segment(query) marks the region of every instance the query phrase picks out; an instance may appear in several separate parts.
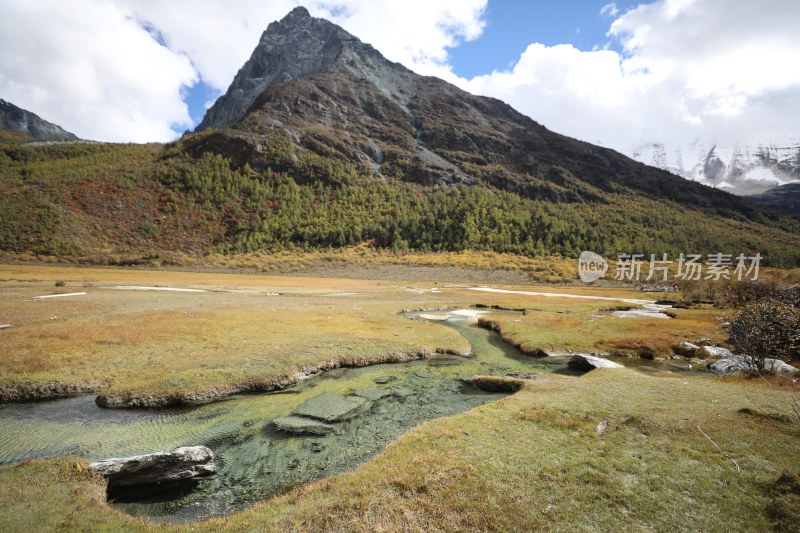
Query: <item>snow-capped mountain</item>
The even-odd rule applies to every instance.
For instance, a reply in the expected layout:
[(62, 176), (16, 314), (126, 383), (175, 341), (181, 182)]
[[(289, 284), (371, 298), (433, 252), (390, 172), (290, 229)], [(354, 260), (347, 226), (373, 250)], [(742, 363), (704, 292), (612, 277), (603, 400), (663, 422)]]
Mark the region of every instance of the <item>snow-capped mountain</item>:
[(683, 147), (672, 147), (654, 143), (642, 145), (632, 152), (632, 157), (640, 162), (666, 170), (690, 180), (695, 181), (739, 195), (759, 194), (771, 188), (800, 180), (800, 140), (784, 143), (763, 144), (756, 146), (725, 146), (705, 143), (698, 141)]

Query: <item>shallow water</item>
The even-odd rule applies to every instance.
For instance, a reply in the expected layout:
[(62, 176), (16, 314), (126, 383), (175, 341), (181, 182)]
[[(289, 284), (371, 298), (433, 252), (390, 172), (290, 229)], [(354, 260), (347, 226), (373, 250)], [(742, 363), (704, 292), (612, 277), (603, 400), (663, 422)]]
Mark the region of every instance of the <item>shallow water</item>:
[[(459, 331), (472, 345), (471, 357), (442, 356), (429, 360), (326, 372), (282, 393), (235, 396), (214, 404), (182, 409), (115, 410), (96, 407), (92, 396), (37, 403), (0, 405), (0, 464), (72, 453), (93, 460), (152, 452), (187, 445), (207, 445), (214, 451), (217, 474), (159, 494), (151, 493), (115, 492), (109, 495), (114, 505), (130, 513), (155, 519), (185, 522), (234, 512), (287, 490), (295, 485), (346, 471), (369, 459), (397, 437), (425, 420), (455, 414), (505, 395), (478, 390), (467, 381), (475, 374), (501, 375), (518, 370), (574, 373), (566, 368), (566, 359), (533, 359), (502, 342), (497, 335), (463, 319), (442, 323)], [(351, 419), (335, 424), (335, 430), (324, 436), (291, 436), (276, 431), (270, 420), (290, 413), (299, 404), (325, 391), (346, 394), (368, 387), (388, 387), (404, 393), (374, 401), (368, 410)]]

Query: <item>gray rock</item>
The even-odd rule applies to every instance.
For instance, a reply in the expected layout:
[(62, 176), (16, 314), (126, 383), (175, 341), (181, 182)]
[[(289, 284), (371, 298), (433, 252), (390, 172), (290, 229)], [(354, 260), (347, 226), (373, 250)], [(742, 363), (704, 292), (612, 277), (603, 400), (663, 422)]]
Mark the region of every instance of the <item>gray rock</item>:
[(168, 451), (122, 458), (115, 458), (91, 463), (90, 467), (107, 478), (109, 486), (124, 486), (159, 483), (177, 481), (210, 474), (215, 471), (213, 451), (204, 446), (193, 446), (189, 447), (181, 447)]
[(396, 380), (398, 379), (394, 376), (381, 376), (377, 378), (375, 378), (374, 383), (379, 384), (386, 384)]
[(258, 44), (250, 58), (238, 72), (227, 92), (213, 104), (198, 127), (197, 131), (230, 127), (237, 123), (261, 95), (270, 87), (309, 76), (325, 69), (341, 56), (344, 48), (348, 47), (363, 50), (371, 48), (335, 24), (320, 18), (312, 18), (304, 7), (297, 7), (279, 21), (271, 23), (263, 33)]
[(405, 398), (417, 394), (414, 390), (410, 388), (401, 386), (391, 387), (394, 395), (401, 398)]
[(389, 396), (393, 396), (395, 393), (392, 388), (380, 387), (376, 387), (372, 386), (374, 387), (369, 387), (355, 391), (353, 395), (361, 397), (366, 399), (370, 401), (375, 401)]
[(623, 365), (605, 359), (587, 354), (577, 353), (572, 356), (567, 365), (571, 368), (582, 370), (592, 370), (596, 368), (624, 368)]
[(734, 355), (729, 349), (721, 347), (713, 346), (703, 346), (702, 349), (708, 356), (722, 358), (730, 358), (734, 356)]
[(284, 432), (295, 434), (318, 435), (323, 435), (328, 433), (333, 430), (333, 426), (316, 420), (298, 416), (287, 416), (274, 419), (273, 422), (277, 429)]
[(299, 406), (293, 411), (293, 415), (317, 419), (326, 422), (337, 422), (351, 418), (367, 407), (369, 402), (364, 398), (357, 396), (345, 396), (330, 392), (325, 392), (308, 400)]
[[(715, 362), (708, 365), (708, 368), (713, 372), (720, 375), (730, 375), (741, 372), (745, 372), (750, 369), (749, 362), (750, 356), (733, 356)], [(796, 373), (800, 370), (780, 360), (768, 358), (765, 361), (765, 370), (772, 372)]]

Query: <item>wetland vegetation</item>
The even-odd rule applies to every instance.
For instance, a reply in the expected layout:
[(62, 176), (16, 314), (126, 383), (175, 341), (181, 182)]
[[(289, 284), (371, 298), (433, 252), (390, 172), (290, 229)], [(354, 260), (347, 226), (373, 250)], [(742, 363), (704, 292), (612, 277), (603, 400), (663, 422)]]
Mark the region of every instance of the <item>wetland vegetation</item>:
[[(799, 386), (791, 379), (748, 380), (687, 371), (689, 360), (671, 351), (676, 342), (706, 337), (712, 344), (724, 341), (729, 311), (706, 305), (674, 310), (674, 319), (619, 318), (607, 300), (568, 298), (572, 295), (641, 300), (642, 293), (623, 288), (505, 286), (507, 292), (475, 291), (475, 286), (442, 282), (414, 282), (14, 265), (0, 265), (2, 321), (12, 326), (0, 331), (7, 351), (0, 374), (4, 395), (63, 393), (54, 383), (67, 383), (92, 395), (40, 403), (0, 405), (4, 429), (0, 482), (7, 494), (0, 505), (0, 529), (137, 530), (197, 528), (211, 530), (321, 530), (606, 529), (610, 527), (719, 531), (736, 528), (791, 530), (800, 514), (797, 478), (800, 425), (792, 416), (792, 402)], [(114, 492), (108, 504), (104, 481), (86, 469), (89, 460), (205, 443), (217, 453), (218, 473), (174, 492), (140, 498)], [(326, 435), (284, 434), (271, 422), (323, 393), (370, 396), (368, 409), (339, 423)], [(596, 370), (579, 377), (566, 371), (566, 357), (535, 357), (539, 351), (612, 353), (629, 368)], [(107, 409), (94, 404), (95, 395), (171, 403), (212, 403), (164, 409)], [(480, 391), (470, 379), (477, 375), (505, 376), (518, 372), (512, 394)], [(448, 311), (479, 306), (481, 323), (437, 323)], [(476, 318), (477, 313), (449, 313), (449, 317)], [(59, 292), (76, 296), (34, 299)], [(330, 369), (311, 378), (309, 370)], [(245, 393), (272, 389), (281, 393)]]

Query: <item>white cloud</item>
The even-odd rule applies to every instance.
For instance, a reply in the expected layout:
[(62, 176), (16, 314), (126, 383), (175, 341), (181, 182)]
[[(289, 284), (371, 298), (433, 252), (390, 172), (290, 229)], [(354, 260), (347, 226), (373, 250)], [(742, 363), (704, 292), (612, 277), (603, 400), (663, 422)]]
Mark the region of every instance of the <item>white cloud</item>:
[[(223, 93), (270, 23), (281, 18), (301, 2), (297, 0), (238, 0), (232, 3), (215, 0), (73, 0), (67, 3), (56, 0), (0, 0), (0, 97), (36, 113), (85, 138), (114, 141), (164, 141), (175, 137), (174, 131), (192, 126), (181, 91), (201, 79)], [(314, 0), (304, 3), (313, 15), (330, 19), (382, 51), (388, 57), (426, 74), (446, 70), (447, 49), (481, 34), (486, 0), (409, 0), (404, 2), (361, 0)], [(167, 46), (158, 44), (161, 37)]]
[(170, 126), (190, 126), (187, 109), (180, 96), (180, 86), (193, 83), (196, 75), (189, 60), (162, 47), (118, 6), (104, 2), (85, 0), (80, 3), (41, 0), (36, 2), (3, 1), (0, 23), (0, 95), (5, 99), (64, 127), (83, 137), (106, 140), (133, 141), (165, 140), (174, 136)]
[[(627, 152), (642, 142), (686, 143), (698, 137), (706, 140), (752, 142), (800, 136), (790, 118), (800, 114), (800, 4), (795, 0), (764, 0), (760, 2), (731, 2), (727, 0), (659, 0), (621, 13), (613, 2), (602, 7), (599, 14), (614, 18), (607, 37), (622, 44), (622, 54), (605, 45), (583, 52), (568, 44), (553, 46), (531, 43), (509, 71), (497, 71), (469, 80), (456, 77), (448, 63), (448, 50), (466, 40), (477, 38), (484, 29), (487, 0), (380, 0), (312, 0), (304, 3), (313, 15), (331, 19), (387, 56), (422, 74), (439, 76), (470, 91), (501, 98), (551, 129)], [(0, 96), (86, 137), (107, 140), (164, 140), (174, 136), (170, 128), (191, 127), (181, 90), (201, 78), (222, 93), (249, 56), (266, 26), (299, 4), (300, 0), (239, 0), (233, 3), (216, 0), (30, 0), (0, 0), (3, 15), (0, 21)], [(167, 45), (162, 47), (144, 26), (152, 29)]]
[(616, 4), (612, 2), (605, 5), (601, 7), (600, 12), (601, 15), (607, 15), (613, 17), (618, 16), (619, 10), (616, 5)]
[[(678, 146), (699, 139), (712, 142), (753, 143), (800, 138), (800, 130), (791, 117), (800, 116), (800, 12), (800, 4), (793, 0), (767, 0), (760, 2), (731, 2), (724, 0), (662, 0), (627, 11), (614, 21), (608, 34), (623, 44), (623, 54), (610, 50), (580, 51), (569, 45), (548, 47), (533, 43), (522, 53), (516, 65), (509, 72), (496, 72), (470, 80), (457, 80), (461, 86), (471, 91), (498, 97), (552, 129), (591, 142), (600, 142), (629, 154), (636, 145), (654, 141)], [(600, 11), (611, 14), (613, 7), (610, 3)]]

